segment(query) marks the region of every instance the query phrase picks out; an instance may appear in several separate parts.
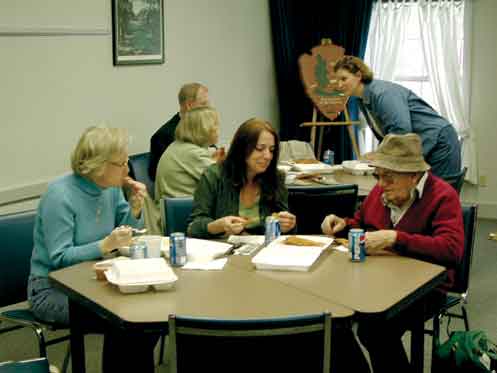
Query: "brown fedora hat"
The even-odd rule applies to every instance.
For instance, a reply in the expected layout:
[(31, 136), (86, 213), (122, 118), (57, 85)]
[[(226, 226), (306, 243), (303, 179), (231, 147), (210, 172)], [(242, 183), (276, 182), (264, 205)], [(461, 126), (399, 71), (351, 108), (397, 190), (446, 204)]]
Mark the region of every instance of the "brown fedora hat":
[(425, 161), (422, 154), (422, 147), (420, 137), (414, 133), (402, 134), (404, 135), (390, 134), (386, 135), (375, 152), (367, 153), (364, 157), (369, 160), (371, 166), (384, 168), (398, 172), (421, 172), (429, 170), (431, 168)]

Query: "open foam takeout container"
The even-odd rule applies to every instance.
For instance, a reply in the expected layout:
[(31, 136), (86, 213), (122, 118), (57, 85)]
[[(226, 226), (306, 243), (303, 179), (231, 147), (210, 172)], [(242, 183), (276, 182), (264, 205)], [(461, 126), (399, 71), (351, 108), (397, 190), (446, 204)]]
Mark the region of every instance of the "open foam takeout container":
[(124, 293), (135, 293), (147, 291), (151, 286), (156, 290), (168, 290), (173, 288), (178, 278), (171, 268), (162, 258), (151, 258), (149, 259), (141, 259), (121, 261), (115, 262), (105, 273), (107, 280), (112, 284), (118, 286), (120, 291)]
[(355, 175), (369, 175), (373, 174), (374, 170), (374, 168), (372, 167), (367, 163), (356, 160), (351, 160), (353, 161), (344, 161), (342, 162), (343, 170), (348, 173)]

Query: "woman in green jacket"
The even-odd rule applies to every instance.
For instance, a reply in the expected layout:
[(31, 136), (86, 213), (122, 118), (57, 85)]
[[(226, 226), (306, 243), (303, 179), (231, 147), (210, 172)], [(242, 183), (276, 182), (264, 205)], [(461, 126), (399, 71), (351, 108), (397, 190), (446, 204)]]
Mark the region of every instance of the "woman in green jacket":
[(195, 192), (192, 219), (188, 229), (188, 234), (193, 237), (208, 238), (234, 234), (264, 234), (264, 221), (266, 216), (276, 213), (279, 219), (282, 233), (286, 233), (294, 229), (296, 222), (296, 216), (288, 212), (288, 193), (284, 183), (284, 176), (277, 171), (277, 162), (279, 154), (279, 141), (277, 133), (267, 121), (255, 118), (247, 121), (240, 126), (235, 134), (225, 161), (221, 164), (215, 164), (208, 167), (202, 176)]

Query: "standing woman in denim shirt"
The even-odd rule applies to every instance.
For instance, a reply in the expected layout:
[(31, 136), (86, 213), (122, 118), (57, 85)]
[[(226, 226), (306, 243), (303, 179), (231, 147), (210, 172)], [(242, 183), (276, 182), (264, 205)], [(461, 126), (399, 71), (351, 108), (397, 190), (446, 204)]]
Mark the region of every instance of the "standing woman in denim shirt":
[(352, 56), (344, 56), (335, 63), (334, 70), (337, 76), (339, 89), (347, 96), (355, 96), (359, 98), (359, 105), (371, 129), (378, 140), (382, 141), (384, 136), (390, 133), (398, 134), (415, 133), (422, 139), (423, 155), (427, 163), (431, 165), (431, 173), (443, 178), (456, 175), (461, 171), (461, 147), (457, 134), (453, 125), (440, 115), (427, 103), (410, 90), (396, 83), (375, 79), (368, 66), (359, 58)]
[[(61, 177), (51, 183), (40, 201), (34, 229), (34, 245), (31, 263), (31, 271), (28, 286), (28, 299), (33, 312), (40, 320), (65, 326), (69, 325), (68, 299), (66, 295), (54, 288), (48, 279), (49, 272), (85, 261), (98, 259), (118, 248), (130, 244), (132, 233), (130, 227), (143, 227), (142, 209), (146, 188), (144, 184), (135, 181), (128, 177), (128, 135), (126, 130), (122, 129), (102, 127), (90, 127), (82, 135), (71, 157), (72, 173)], [(104, 371), (114, 371), (122, 364), (123, 370), (133, 365), (133, 360), (141, 363), (136, 367), (143, 371), (153, 371), (153, 347), (157, 339), (153, 336), (133, 335), (133, 340), (114, 331), (110, 332), (97, 316), (88, 314), (89, 331), (105, 332), (103, 364)], [(131, 189), (129, 203), (125, 200), (122, 191), (123, 185)]]

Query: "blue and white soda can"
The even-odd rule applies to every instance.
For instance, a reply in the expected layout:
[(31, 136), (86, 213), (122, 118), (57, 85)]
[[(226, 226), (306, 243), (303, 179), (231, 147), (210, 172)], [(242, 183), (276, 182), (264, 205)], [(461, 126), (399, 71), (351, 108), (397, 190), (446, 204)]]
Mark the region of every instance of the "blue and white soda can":
[(279, 219), (273, 216), (267, 216), (265, 220), (265, 243), (263, 244), (267, 245), (274, 240), (280, 236), (281, 232), (280, 224)]
[(145, 242), (141, 241), (137, 241), (132, 243), (129, 250), (131, 259), (142, 259), (147, 257), (147, 246)]
[(348, 237), (349, 251), (351, 255), (351, 260), (355, 262), (361, 262), (365, 261), (366, 257), (365, 242), (365, 234), (363, 229), (351, 229), (349, 232)]
[(333, 165), (334, 163), (334, 153), (332, 150), (328, 149), (324, 151), (323, 158), (323, 163), (330, 165)]
[(171, 234), (169, 238), (170, 246), (170, 262), (171, 266), (181, 266), (185, 265), (187, 261), (186, 242), (185, 234), (181, 232), (176, 232)]

